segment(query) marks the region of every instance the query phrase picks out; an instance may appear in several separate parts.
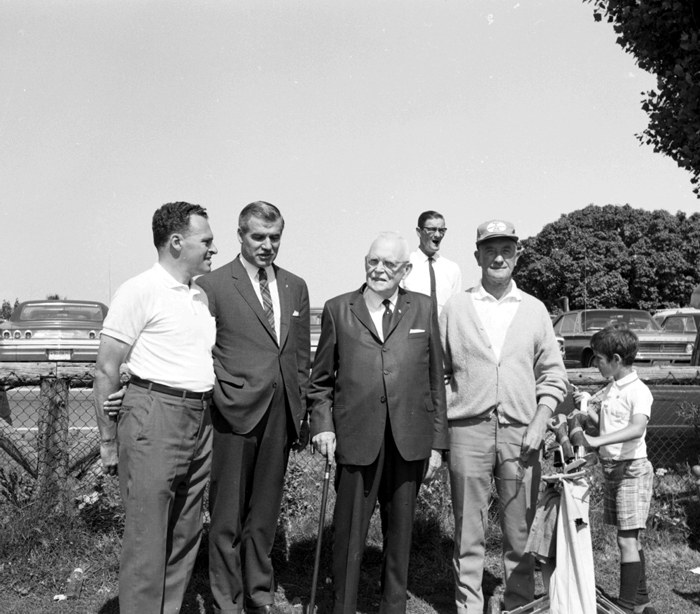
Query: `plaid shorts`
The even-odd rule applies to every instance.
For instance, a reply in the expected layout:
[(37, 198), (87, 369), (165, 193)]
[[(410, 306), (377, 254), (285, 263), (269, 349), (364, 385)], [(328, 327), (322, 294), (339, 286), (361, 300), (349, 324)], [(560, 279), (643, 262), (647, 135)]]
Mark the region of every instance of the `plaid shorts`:
[(604, 523), (616, 526), (621, 530), (644, 529), (649, 512), (653, 485), (653, 468), (647, 458), (630, 460), (602, 460), (605, 481), (604, 490)]

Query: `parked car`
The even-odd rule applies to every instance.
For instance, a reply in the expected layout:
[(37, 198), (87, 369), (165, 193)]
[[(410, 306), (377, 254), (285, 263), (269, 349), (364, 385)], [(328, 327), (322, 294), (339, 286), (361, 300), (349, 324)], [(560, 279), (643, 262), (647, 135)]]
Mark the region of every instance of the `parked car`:
[(565, 341), (563, 337), (559, 335), (556, 335), (556, 339), (558, 344), (559, 350), (561, 354), (563, 359), (565, 359)]
[(664, 332), (648, 311), (641, 310), (619, 309), (590, 309), (571, 311), (562, 314), (553, 322), (555, 333), (564, 338), (565, 344), (564, 362), (566, 367), (594, 367), (594, 356), (590, 344), (590, 339), (594, 333), (611, 323), (618, 322), (625, 322), (639, 337), (639, 347), (634, 363), (653, 365), (690, 364), (695, 342), (695, 334)]
[(92, 362), (96, 360), (99, 343), (99, 334), (108, 310), (104, 304), (92, 301), (66, 300), (39, 300), (22, 302), (17, 306), (8, 320), (0, 325), (0, 362), (32, 362), (55, 361)]
[(668, 309), (657, 312), (653, 317), (656, 322), (660, 325), (661, 329), (667, 332), (679, 332), (686, 333), (695, 337), (699, 328), (698, 323), (700, 323), (700, 309), (688, 308), (679, 308), (675, 309)]
[(311, 362), (313, 363), (318, 345), (321, 331), (321, 317), (323, 308), (310, 308), (311, 352)]

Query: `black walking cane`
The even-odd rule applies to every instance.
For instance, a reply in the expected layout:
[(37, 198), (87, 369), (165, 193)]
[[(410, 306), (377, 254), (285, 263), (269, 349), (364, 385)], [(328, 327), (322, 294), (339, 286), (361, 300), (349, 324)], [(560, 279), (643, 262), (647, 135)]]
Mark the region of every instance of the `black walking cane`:
[(314, 610), (315, 606), (315, 600), (318, 578), (322, 544), (322, 540), (325, 517), (327, 499), (329, 486), (330, 472), (330, 458), (326, 455), (322, 493), (322, 497), (318, 533), (315, 557), (310, 599), (307, 614), (315, 614)]

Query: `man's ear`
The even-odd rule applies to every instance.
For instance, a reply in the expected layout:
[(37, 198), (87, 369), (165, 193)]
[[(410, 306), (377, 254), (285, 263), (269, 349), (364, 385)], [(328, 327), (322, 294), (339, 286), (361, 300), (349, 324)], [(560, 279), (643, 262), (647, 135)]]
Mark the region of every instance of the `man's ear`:
[(239, 227), (237, 230), (237, 237), (239, 241), (239, 243), (243, 244), (243, 232), (241, 228)]
[(416, 234), (420, 239), (421, 233), (421, 229), (420, 227), (416, 227)]
[(168, 247), (170, 252), (173, 257), (178, 257), (182, 250), (183, 235), (179, 233), (175, 233), (170, 236), (168, 243)]
[(474, 252), (474, 256), (476, 260), (478, 265), (481, 266), (480, 257), (480, 253), (478, 249)]
[(525, 249), (522, 244), (523, 243), (517, 242), (516, 245), (516, 251), (515, 255), (514, 266), (517, 265), (518, 262), (523, 253), (524, 253)]

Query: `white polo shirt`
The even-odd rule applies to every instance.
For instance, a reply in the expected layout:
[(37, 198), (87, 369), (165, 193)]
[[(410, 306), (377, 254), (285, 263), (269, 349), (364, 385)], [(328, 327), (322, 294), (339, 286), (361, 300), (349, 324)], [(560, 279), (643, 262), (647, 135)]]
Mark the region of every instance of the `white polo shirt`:
[(212, 355), (216, 334), (215, 320), (210, 314), (206, 295), (193, 281), (190, 286), (180, 283), (157, 262), (151, 269), (127, 281), (119, 287), (114, 296), (104, 323), (102, 333), (128, 344), (131, 348), (125, 361), (129, 372), (141, 378), (176, 388), (196, 392), (206, 392), (213, 388), (215, 380)]
[[(433, 266), (436, 282), (436, 297), (438, 305), (438, 316), (447, 301), (451, 296), (460, 292), (462, 283), (460, 269), (456, 263), (441, 256), (439, 252), (433, 255)], [(430, 276), (428, 256), (420, 249), (410, 254), (410, 261), (412, 265), (412, 271), (401, 281), (401, 286), (405, 289), (430, 296)]]
[[(653, 396), (647, 385), (639, 379), (637, 372), (633, 372), (617, 381), (612, 381), (605, 390), (601, 401), (600, 418), (600, 434), (605, 435), (618, 431), (630, 424), (633, 416), (638, 413), (649, 418), (653, 401)], [(647, 454), (647, 449), (645, 441), (646, 429), (641, 437), (624, 442), (602, 446), (599, 453), (602, 458), (614, 460), (626, 460), (646, 458)]]

